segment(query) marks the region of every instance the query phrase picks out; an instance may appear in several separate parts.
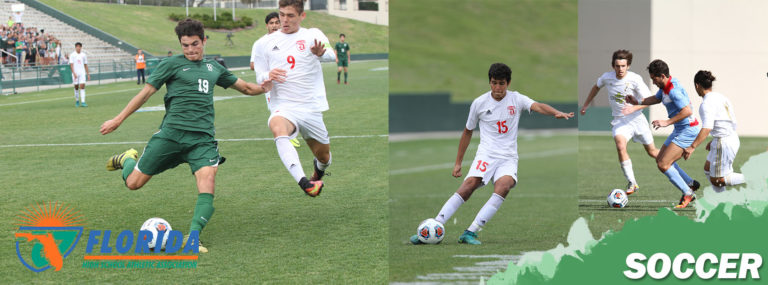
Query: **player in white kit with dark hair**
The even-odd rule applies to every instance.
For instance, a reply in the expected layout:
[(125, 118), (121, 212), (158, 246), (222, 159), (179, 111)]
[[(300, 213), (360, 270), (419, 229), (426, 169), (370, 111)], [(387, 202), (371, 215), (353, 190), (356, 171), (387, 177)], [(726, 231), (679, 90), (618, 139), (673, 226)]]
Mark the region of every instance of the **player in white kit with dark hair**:
[(684, 158), (688, 159), (695, 149), (711, 134), (714, 138), (705, 146), (709, 153), (704, 167), (706, 176), (713, 186), (715, 192), (725, 192), (725, 186), (731, 186), (744, 183), (745, 179), (743, 174), (733, 172), (733, 163), (740, 146), (740, 141), (736, 132), (737, 123), (733, 105), (728, 98), (717, 92), (712, 92), (712, 83), (716, 79), (709, 71), (699, 70), (694, 77), (696, 93), (703, 98), (699, 110), (699, 114), (702, 119), (702, 128), (694, 141), (683, 153)]
[[(639, 187), (635, 177), (631, 160), (627, 152), (627, 145), (630, 139), (643, 145), (645, 150), (649, 156), (656, 158), (659, 152), (654, 143), (648, 121), (641, 110), (649, 106), (626, 104), (625, 96), (633, 96), (640, 101), (651, 95), (649, 88), (643, 81), (641, 76), (628, 70), (632, 62), (633, 54), (628, 50), (616, 50), (612, 56), (612, 66), (614, 71), (606, 72), (598, 78), (596, 83), (592, 88), (580, 112), (584, 116), (589, 105), (600, 89), (605, 88), (607, 92), (613, 118), (611, 122), (613, 136), (616, 147), (621, 168), (627, 181), (626, 194), (633, 194)], [(626, 115), (622, 112), (625, 107), (632, 108), (632, 112)]]
[[(272, 80), (274, 84), (269, 103), (270, 115), (268, 125), (274, 136), (278, 153), (285, 167), (307, 195), (314, 197), (320, 194), (324, 185), (322, 178), (331, 161), (330, 142), (327, 130), (323, 121), (322, 112), (329, 110), (320, 61), (335, 61), (336, 57), (327, 37), (319, 29), (313, 28), (309, 29), (301, 28), (300, 24), (307, 15), (303, 10), (303, 0), (279, 0), (279, 14), (281, 29), (269, 35), (262, 41), (258, 41), (254, 49), (254, 69), (260, 77), (256, 81)], [(315, 156), (313, 163), (315, 171), (311, 178), (307, 179), (301, 165), (297, 151), (289, 140), (295, 138), (300, 132)]]
[(74, 95), (76, 103), (76, 107), (87, 107), (85, 89), (86, 79), (90, 81), (90, 76), (88, 68), (87, 56), (82, 50), (82, 44), (78, 41), (75, 45), (75, 50), (69, 56), (69, 62), (72, 73), (72, 77), (74, 86)]
[[(471, 105), (468, 119), (461, 137), (457, 156), (452, 175), (460, 178), (463, 158), (476, 126), (480, 128), (480, 144), (470, 169), (462, 184), (443, 206), (435, 219), (444, 224), (471, 195), (477, 189), (493, 180), (494, 192), (488, 201), (480, 210), (472, 223), (459, 238), (459, 242), (476, 245), (481, 243), (477, 238), (477, 233), (497, 211), (511, 188), (517, 184), (518, 155), (517, 150), (517, 134), (520, 116), (523, 111), (533, 111), (543, 114), (566, 119), (573, 117), (574, 113), (563, 113), (546, 104), (536, 102), (528, 97), (515, 91), (507, 90), (511, 80), (511, 69), (503, 63), (493, 63), (488, 73), (491, 90), (475, 99)], [(409, 239), (414, 244), (421, 244), (416, 234)]]

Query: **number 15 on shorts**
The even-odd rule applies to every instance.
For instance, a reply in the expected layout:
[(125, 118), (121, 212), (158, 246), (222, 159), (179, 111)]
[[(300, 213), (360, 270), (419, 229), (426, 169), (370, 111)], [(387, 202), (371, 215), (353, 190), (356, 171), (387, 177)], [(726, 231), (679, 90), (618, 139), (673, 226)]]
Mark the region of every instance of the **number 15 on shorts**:
[(479, 159), (476, 168), (476, 169), (482, 171), (480, 172), (485, 172), (487, 170), (488, 162), (483, 161)]

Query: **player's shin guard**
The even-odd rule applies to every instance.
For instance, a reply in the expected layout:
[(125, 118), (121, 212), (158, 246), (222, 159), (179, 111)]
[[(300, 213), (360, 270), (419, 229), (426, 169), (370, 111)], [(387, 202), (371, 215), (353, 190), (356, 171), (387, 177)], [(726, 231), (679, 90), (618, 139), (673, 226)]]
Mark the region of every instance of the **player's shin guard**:
[(737, 185), (744, 183), (745, 183), (745, 179), (743, 174), (737, 173), (731, 173), (731, 174), (726, 177), (725, 176), (725, 181), (726, 185), (730, 186)]
[(500, 207), (502, 203), (505, 199), (499, 195), (494, 192), (486, 203), (481, 209), (478, 213), (473, 222), (467, 230), (474, 232), (478, 231), (490, 220)]
[(683, 179), (675, 167), (671, 167), (666, 171), (664, 173), (669, 179), (671, 183), (675, 186), (685, 195), (692, 195), (693, 193), (690, 188), (687, 184)]
[(340, 71), (338, 72), (337, 73), (337, 81), (341, 80), (340, 79), (341, 73)]
[(85, 103), (86, 101), (86, 93), (85, 89), (80, 89), (80, 101), (81, 103)]
[(637, 184), (634, 174), (631, 160), (630, 159), (620, 162), (621, 168), (627, 181), (633, 184)]
[(693, 180), (676, 162), (672, 164), (672, 167), (675, 168), (679, 175), (687, 185), (688, 185), (692, 184), (694, 180)]
[(207, 193), (199, 193), (193, 216), (190, 227), (190, 231), (196, 231), (200, 232), (206, 225), (212, 216), (214, 212), (213, 201), (213, 194)]
[(347, 72), (344, 72), (344, 82), (346, 83), (347, 82), (348, 74)]
[(465, 201), (463, 199), (458, 193), (454, 193), (446, 202), (443, 206), (438, 214), (435, 218), (438, 222), (445, 224), (446, 220), (448, 220)]
[(122, 176), (124, 181), (126, 181), (128, 177), (132, 172), (134, 169), (137, 162), (137, 161), (132, 158), (128, 157), (130, 158), (126, 158), (124, 164), (123, 162)]
[(291, 143), (289, 136), (280, 136), (276, 138), (275, 137), (275, 141), (278, 153), (284, 165), (289, 172), (297, 183), (306, 176), (301, 166), (299, 158), (298, 153)]

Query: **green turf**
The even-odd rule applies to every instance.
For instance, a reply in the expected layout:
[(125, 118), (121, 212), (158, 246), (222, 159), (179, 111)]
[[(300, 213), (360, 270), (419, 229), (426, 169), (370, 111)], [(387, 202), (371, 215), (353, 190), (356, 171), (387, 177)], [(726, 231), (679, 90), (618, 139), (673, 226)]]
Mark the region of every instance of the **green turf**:
[[(387, 66), (387, 61), (368, 61), (350, 65), (350, 85), (335, 85), (335, 65), (324, 64), (330, 110), (324, 115), (332, 140), (333, 165), (328, 170), (332, 175), (325, 179), (327, 186), (320, 197), (310, 198), (301, 191), (280, 162), (266, 124), (268, 114), (263, 97), (240, 97), (216, 102), (216, 122), (220, 151), (229, 160), (219, 168), (216, 182), (215, 213), (201, 236), (211, 252), (201, 255), (197, 269), (82, 269), (87, 236), (83, 237), (71, 255), (65, 259), (62, 271), (34, 273), (23, 266), (16, 256), (13, 235), (17, 228), (15, 217), (31, 204), (59, 201), (79, 209), (86, 222), (87, 230), (138, 230), (144, 220), (156, 216), (164, 218), (176, 229), (187, 232), (197, 194), (194, 180), (186, 164), (158, 175), (139, 191), (127, 191), (118, 173), (105, 171), (106, 158), (130, 147), (140, 150), (159, 125), (164, 112), (136, 112), (114, 133), (104, 136), (97, 132), (101, 123), (117, 114), (140, 88), (132, 82), (87, 87), (89, 108), (75, 108), (70, 88), (0, 97), (0, 182), (0, 191), (4, 197), (0, 213), (0, 233), (7, 241), (0, 248), (0, 283), (155, 283), (160, 280), (183, 284), (195, 283), (240, 284), (265, 283), (292, 284), (373, 284), (387, 281), (387, 235), (388, 231), (387, 182), (388, 149), (386, 115), (388, 72), (370, 70)], [(47, 146), (9, 147), (24, 144), (100, 143), (129, 142), (110, 145)], [(306, 145), (298, 149), (306, 173), (311, 173), (311, 155)], [(164, 89), (148, 100), (145, 106), (161, 106)], [(217, 88), (216, 97), (235, 96), (237, 91)], [(249, 71), (235, 74), (245, 78), (253, 78)], [(244, 138), (261, 138), (265, 140), (227, 141)], [(332, 138), (336, 136), (370, 136), (356, 138)]]
[[(481, 275), (486, 278), (507, 267), (504, 262), (498, 268), (483, 272), (472, 272), (461, 268), (473, 267), (478, 262), (494, 261), (493, 257), (479, 258), (460, 257), (456, 255), (519, 255), (523, 252), (553, 248), (559, 243), (564, 243), (571, 224), (577, 218), (576, 197), (576, 135), (536, 136), (521, 135), (519, 139), (519, 185), (513, 188), (500, 209), (479, 234), (480, 246), (471, 246), (457, 243), (458, 236), (469, 226), (477, 213), (493, 192), (490, 186), (479, 188), (446, 224), (446, 236), (440, 245), (411, 245), (407, 239), (415, 233), (420, 220), (434, 217), (448, 198), (456, 191), (462, 180), (451, 176), (459, 137), (452, 139), (421, 140), (390, 143), (390, 282), (430, 281), (435, 282), (461, 281), (478, 282)], [(474, 156), (479, 140), (474, 139), (465, 156), (463, 170), (465, 174)], [(406, 170), (433, 165), (444, 165), (430, 170)]]
[(450, 92), (456, 101), (470, 101), (489, 89), (487, 74), (489, 66), (495, 62), (504, 62), (512, 68), (511, 88), (543, 102), (572, 102), (576, 100), (577, 86), (577, 0), (547, 0), (543, 1), (523, 0), (507, 1), (503, 0), (483, 1), (482, 5), (472, 1), (452, 0), (427, 0), (423, 1), (392, 1), (390, 7), (390, 28), (392, 83), (391, 93)]
[[(614, 142), (609, 133), (603, 135), (579, 135), (579, 179), (578, 186), (580, 215), (587, 218), (593, 235), (597, 238), (607, 230), (619, 230), (627, 220), (649, 215), (654, 215), (660, 207), (672, 207), (678, 203), (681, 193), (656, 166), (655, 160), (648, 156), (641, 144), (629, 143), (628, 150), (640, 190), (629, 197), (629, 202), (625, 208), (615, 209), (607, 206), (606, 197), (613, 188), (625, 189), (627, 183), (619, 164)], [(694, 179), (702, 183), (702, 189), (708, 186), (703, 168), (708, 153), (702, 144), (688, 161), (680, 159), (677, 163)], [(742, 137), (740, 148), (734, 163), (734, 171), (739, 172), (740, 166), (751, 156), (765, 151), (765, 138), (748, 138)], [(681, 215), (695, 217), (695, 210), (690, 206), (685, 209), (674, 210)], [(655, 137), (655, 145), (661, 146), (667, 137)], [(703, 195), (700, 190), (696, 195)]]
[[(65, 0), (41, 0), (46, 4), (137, 47), (159, 56), (165, 56), (169, 50), (176, 54), (180, 53), (181, 49), (173, 30), (176, 23), (167, 18), (170, 13), (185, 14), (185, 7), (170, 7), (121, 5)], [(345, 33), (346, 41), (350, 43), (352, 53), (388, 53), (388, 27), (328, 15), (307, 10), (307, 17), (302, 23), (302, 27), (316, 27), (322, 30), (333, 44), (338, 41), (339, 33)], [(206, 34), (210, 36), (206, 49), (208, 54), (220, 54), (224, 56), (249, 56), (253, 42), (266, 32), (264, 21), (266, 15), (277, 10), (257, 9), (236, 9), (236, 16), (249, 16), (256, 22), (255, 28), (234, 32), (233, 47), (225, 46), (227, 31), (206, 30)], [(189, 8), (190, 13), (213, 14), (213, 8)], [(217, 9), (219, 14), (232, 9)]]

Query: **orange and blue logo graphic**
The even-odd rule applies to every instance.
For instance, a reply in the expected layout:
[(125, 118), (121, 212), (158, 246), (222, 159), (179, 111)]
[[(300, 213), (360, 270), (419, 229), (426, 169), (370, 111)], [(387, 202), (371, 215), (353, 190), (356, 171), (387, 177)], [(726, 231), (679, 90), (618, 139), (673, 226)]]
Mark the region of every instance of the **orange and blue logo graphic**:
[(15, 243), (17, 255), (22, 264), (34, 272), (41, 272), (51, 268), (57, 271), (61, 270), (65, 258), (72, 252), (83, 233), (83, 223), (82, 216), (72, 208), (59, 203), (47, 203), (49, 204), (31, 206), (22, 214), (18, 216), (17, 221), (19, 226), (18, 231), (14, 234), (16, 239)]

